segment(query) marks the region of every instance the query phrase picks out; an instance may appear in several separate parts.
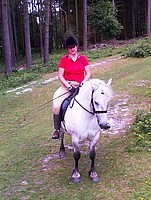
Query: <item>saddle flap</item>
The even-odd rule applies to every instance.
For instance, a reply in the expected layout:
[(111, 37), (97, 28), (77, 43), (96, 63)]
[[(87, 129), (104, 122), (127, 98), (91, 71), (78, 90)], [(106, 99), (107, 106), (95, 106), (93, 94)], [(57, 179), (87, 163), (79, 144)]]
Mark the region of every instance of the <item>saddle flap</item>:
[(67, 109), (72, 99), (77, 95), (79, 91), (79, 87), (77, 87), (75, 93), (70, 95), (70, 96), (65, 99), (64, 100), (61, 105), (60, 111), (61, 121), (64, 121), (64, 117)]
[(61, 105), (60, 111), (61, 121), (64, 121), (64, 117), (67, 109), (73, 97), (71, 94), (70, 96), (65, 99), (64, 100)]

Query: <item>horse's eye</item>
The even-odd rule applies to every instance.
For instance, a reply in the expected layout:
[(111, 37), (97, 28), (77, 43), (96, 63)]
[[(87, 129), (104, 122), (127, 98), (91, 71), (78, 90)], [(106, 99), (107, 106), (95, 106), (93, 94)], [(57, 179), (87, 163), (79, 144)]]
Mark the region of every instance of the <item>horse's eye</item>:
[(98, 105), (99, 105), (99, 103), (95, 101), (95, 104)]

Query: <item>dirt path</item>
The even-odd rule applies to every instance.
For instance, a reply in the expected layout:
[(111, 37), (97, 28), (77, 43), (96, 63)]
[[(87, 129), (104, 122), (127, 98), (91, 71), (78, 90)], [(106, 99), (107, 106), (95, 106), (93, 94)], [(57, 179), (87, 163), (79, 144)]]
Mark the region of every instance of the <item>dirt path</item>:
[[(111, 128), (105, 132), (112, 134), (118, 134), (125, 133), (128, 126), (131, 124), (134, 117), (132, 114), (132, 109), (133, 111), (134, 107), (130, 107), (128, 102), (130, 98), (127, 94), (121, 96), (116, 94), (115, 94), (114, 98), (112, 102), (112, 104), (109, 108), (108, 115), (109, 122), (111, 126)], [(134, 104), (133, 106), (135, 106)]]

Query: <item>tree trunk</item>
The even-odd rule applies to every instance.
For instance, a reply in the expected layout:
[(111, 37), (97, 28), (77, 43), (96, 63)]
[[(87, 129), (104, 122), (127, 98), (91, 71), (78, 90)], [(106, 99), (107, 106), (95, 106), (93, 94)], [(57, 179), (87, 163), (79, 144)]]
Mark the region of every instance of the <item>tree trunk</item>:
[(8, 5), (8, 0), (2, 0), (2, 19), (3, 35), (2, 33), (3, 37), (4, 49), (5, 65), (5, 73), (8, 78), (11, 75), (12, 71), (12, 63), (11, 46), (10, 37), (9, 26), (10, 28), (9, 24), (10, 20), (9, 22), (8, 9), (9, 3)]
[(147, 34), (150, 38), (150, 33), (151, 23), (150, 25), (151, 21), (151, 1), (149, 0), (148, 1), (148, 10), (147, 17), (148, 15), (147, 20)]
[(87, 49), (87, 0), (83, 0), (83, 5), (84, 19), (84, 24), (83, 39), (83, 50), (86, 51)]
[(31, 48), (30, 39), (30, 34), (29, 21), (28, 6), (28, 0), (24, 0), (24, 6), (23, 4), (24, 8), (24, 22), (25, 36), (25, 40), (26, 56), (26, 63), (28, 69), (32, 64)]
[(43, 3), (42, 5), (42, 0), (38, 0), (38, 14), (39, 22), (40, 36), (40, 56), (42, 59), (44, 55), (43, 42), (43, 22), (42, 11)]
[(78, 17), (78, 5), (77, 0), (75, 0), (75, 8), (76, 22), (76, 36), (79, 42), (79, 30)]
[(44, 63), (46, 67), (48, 65), (49, 55), (49, 24), (50, 10), (50, 5), (49, 0), (45, 0), (45, 31), (44, 46)]
[(67, 32), (70, 36), (71, 32), (71, 22), (70, 9), (70, 0), (67, 0), (67, 20), (66, 18), (68, 27), (67, 29), (68, 31)]
[[(51, 53), (53, 48), (53, 33), (54, 35), (53, 28), (53, 11), (52, 7), (53, 9), (52, 5), (52, 1), (50, 1), (50, 12), (49, 16), (50, 14), (49, 21), (49, 53)], [(61, 33), (58, 35), (59, 36)]]
[[(59, 27), (58, 24), (55, 25), (54, 35), (55, 41), (55, 46), (57, 50), (59, 46), (59, 40), (58, 42), (59, 38), (58, 32), (60, 31), (58, 31)], [(58, 11), (57, 13), (56, 9), (54, 9), (54, 19), (57, 24), (58, 15)], [(56, 8), (56, 2), (54, 2), (54, 8)]]
[(132, 15), (132, 38), (135, 38), (136, 36), (136, 32), (135, 23), (136, 25), (135, 20), (135, 14), (136, 4), (135, 0), (132, 2), (131, 8), (132, 6), (132, 11), (131, 9)]
[(79, 24), (79, 39), (78, 37), (79, 41), (78, 41), (80, 46), (83, 46), (83, 33), (84, 27), (83, 29), (84, 25), (84, 22), (83, 17), (84, 19), (83, 13), (84, 15), (83, 8), (83, 1), (79, 0), (78, 1), (78, 12), (79, 16), (78, 14)]
[(11, 55), (12, 59), (11, 57), (12, 66), (14, 67), (14, 65), (16, 61), (15, 50), (14, 43), (14, 39), (12, 26), (10, 12), (11, 14), (10, 7), (10, 0), (8, 0), (8, 14), (9, 24), (8, 22), (9, 26), (9, 31), (10, 39), (11, 51)]
[(14, 7), (14, 3), (12, 3), (12, 11), (13, 25), (14, 34), (14, 38), (15, 52), (16, 59), (17, 61), (19, 57), (18, 48), (17, 35), (16, 25), (15, 12)]

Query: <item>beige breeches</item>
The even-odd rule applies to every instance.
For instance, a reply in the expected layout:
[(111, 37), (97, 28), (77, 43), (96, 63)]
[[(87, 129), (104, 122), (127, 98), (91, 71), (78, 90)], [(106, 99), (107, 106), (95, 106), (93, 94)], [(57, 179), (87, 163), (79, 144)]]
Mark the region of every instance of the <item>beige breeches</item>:
[[(54, 99), (52, 103), (53, 111), (53, 112), (55, 115), (59, 115), (60, 109), (60, 107), (64, 99), (66, 98), (71, 94), (66, 87), (62, 85), (62, 86), (57, 89), (53, 96), (53, 100)], [(79, 83), (74, 81), (68, 81), (69, 84), (74, 87), (78, 87), (79, 85)]]

